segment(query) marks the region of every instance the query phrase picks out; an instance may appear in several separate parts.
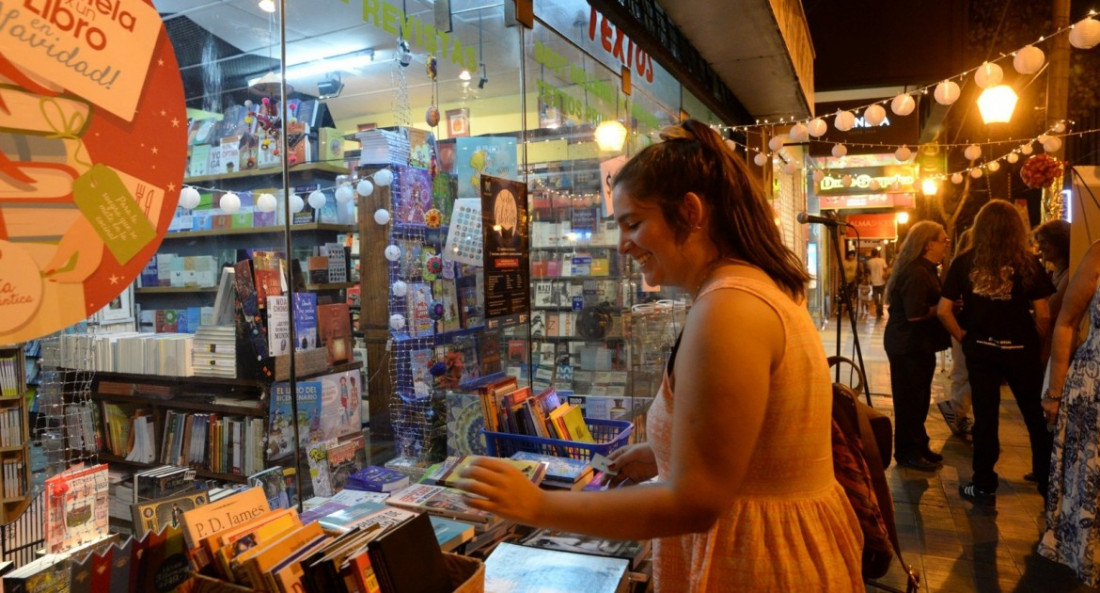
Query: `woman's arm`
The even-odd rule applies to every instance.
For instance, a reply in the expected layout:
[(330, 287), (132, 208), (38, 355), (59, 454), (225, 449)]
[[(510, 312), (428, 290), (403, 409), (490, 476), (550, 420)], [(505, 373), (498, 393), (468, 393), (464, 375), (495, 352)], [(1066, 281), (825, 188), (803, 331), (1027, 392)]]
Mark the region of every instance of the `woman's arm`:
[(959, 324), (954, 312), (954, 301), (942, 296), (937, 306), (937, 315), (943, 325), (955, 340), (962, 342), (966, 333)]
[(1090, 247), (1068, 285), (1061, 309), (1054, 325), (1051, 350), (1049, 385), (1046, 400), (1054, 400), (1054, 404), (1050, 406), (1043, 402), (1050, 421), (1057, 412), (1057, 400), (1062, 397), (1065, 379), (1078, 326), (1097, 287), (1097, 281), (1100, 276), (1100, 241)]
[[(675, 410), (672, 418), (671, 469), (661, 482), (597, 492), (541, 491), (511, 466), (489, 458), (469, 467), (458, 486), (478, 498), (470, 497), (469, 504), (518, 522), (617, 539), (642, 539), (708, 530), (737, 495), (762, 428), (772, 370), (783, 355), (785, 341), (782, 325), (775, 311), (758, 298), (740, 291), (714, 291), (695, 303), (688, 318), (675, 366)], [(753, 340), (729, 340), (734, 327), (738, 333), (755, 336)]]

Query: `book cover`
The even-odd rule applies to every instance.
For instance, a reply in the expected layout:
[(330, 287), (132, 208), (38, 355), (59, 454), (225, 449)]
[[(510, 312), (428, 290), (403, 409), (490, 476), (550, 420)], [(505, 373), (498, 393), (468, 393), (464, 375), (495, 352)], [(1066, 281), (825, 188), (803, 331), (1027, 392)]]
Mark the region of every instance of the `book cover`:
[[(485, 591), (508, 591), (512, 593), (533, 593), (537, 591), (584, 591), (588, 593), (618, 593), (624, 590), (629, 562), (622, 559), (544, 549), (501, 542), (485, 560)], [(538, 574), (540, 578), (532, 578), (532, 574)]]
[[(496, 458), (500, 461), (508, 463), (517, 469), (537, 486), (545, 476), (548, 464), (542, 461), (508, 458)], [(474, 462), (483, 456), (473, 455), (465, 455), (457, 463), (437, 481), (438, 485), (454, 488), (460, 478), (460, 474)]]
[(430, 373), (430, 369), (434, 361), (434, 349), (426, 348), (424, 349), (414, 349), (409, 352), (409, 365), (410, 369), (411, 383), (415, 388), (418, 384), (422, 384), (426, 387), (432, 385), (433, 379)]
[(406, 488), (394, 493), (387, 499), (386, 503), (392, 505), (451, 518), (467, 521), (485, 526), (498, 520), (491, 513), (472, 508), (465, 503), (463, 492), (455, 489), (442, 486), (427, 484), (414, 484)]
[(422, 282), (415, 282), (408, 285), (407, 302), (407, 327), (409, 335), (413, 337), (422, 337), (434, 335), (434, 321), (430, 318), (429, 310), (432, 300), (430, 284)]
[(558, 457), (523, 451), (517, 451), (512, 455), (512, 459), (524, 460), (547, 463), (546, 480), (550, 480), (574, 483), (582, 479), (593, 472), (591, 464), (586, 460), (575, 459), (566, 457)]
[(317, 523), (310, 523), (285, 532), (269, 543), (260, 545), (241, 554), (234, 561), (239, 568), (233, 572), (238, 578), (238, 582), (256, 589), (264, 589), (266, 581), (264, 575), (282, 560), (324, 535), (323, 531)]
[(430, 174), (426, 169), (411, 167), (397, 166), (397, 174), (396, 191), (394, 195), (394, 212), (397, 222), (420, 224), (425, 224), (425, 213), (433, 207), (432, 198), (432, 186)]
[(448, 391), (446, 395), (447, 413), (447, 454), (459, 456), (472, 454), (479, 455), (486, 455), (486, 447), (485, 438), (481, 431), (486, 427), (484, 410), (480, 395), (458, 391)]
[(485, 331), (480, 334), (477, 339), (478, 347), (478, 362), (480, 366), (480, 372), (481, 376), (486, 376), (501, 372), (503, 368), (502, 341), (501, 333), (498, 331)]
[(352, 346), (351, 342), (352, 336), (350, 321), (350, 312), (347, 303), (335, 303), (317, 306), (318, 329), (321, 341), (327, 351), (327, 361), (329, 365), (348, 361), (351, 354)]
[(317, 348), (319, 344), (318, 339), (317, 306), (317, 294), (310, 292), (294, 292), (293, 297), (293, 304), (294, 310), (293, 321), (297, 343), (296, 350), (304, 350)]
[[(132, 584), (131, 591), (145, 592), (158, 591), (173, 591), (180, 587), (185, 587), (193, 578), (187, 552), (186, 536), (182, 527), (178, 528), (169, 527), (160, 532), (150, 532), (132, 544), (131, 563), (136, 569), (131, 572)], [(111, 591), (115, 591), (115, 584), (112, 578)]]
[(239, 572), (241, 561), (250, 556), (245, 554), (267, 544), (302, 526), (296, 510), (292, 509), (281, 509), (263, 514), (233, 529), (224, 530), (216, 535), (206, 539), (204, 543), (215, 557), (217, 570), (224, 578), (235, 579)]
[[(277, 382), (272, 384), (269, 408), (269, 419), (267, 439), (268, 459), (273, 460), (281, 459), (293, 453), (294, 420), (290, 384), (286, 382)], [(321, 440), (324, 434), (321, 423), (322, 415), (322, 381), (301, 381), (297, 383), (297, 421), (300, 447), (306, 447), (309, 443)]]
[(347, 533), (358, 528), (378, 525), (382, 530), (386, 530), (415, 516), (414, 512), (393, 507), (382, 503), (364, 502), (329, 514), (317, 520), (327, 533), (336, 534)]
[(429, 169), (436, 157), (435, 150), (435, 142), (434, 135), (429, 131), (418, 128), (410, 127), (405, 128), (407, 135), (410, 149), (409, 166), (424, 169)]
[(237, 344), (249, 344), (259, 361), (267, 357), (267, 345), (266, 328), (259, 307), (256, 287), (254, 283), (252, 269), (252, 261), (247, 259), (237, 262), (235, 266), (234, 280), (237, 298)]
[(334, 492), (332, 485), (327, 454), (328, 447), (337, 445), (337, 440), (334, 438), (323, 441), (310, 443), (307, 450), (307, 459), (314, 496), (326, 497), (333, 496)]
[(322, 438), (326, 439), (355, 434), (361, 430), (362, 397), (359, 370), (354, 370), (324, 375), (313, 380), (322, 382), (321, 424)]
[(286, 509), (290, 507), (290, 500), (287, 491), (282, 467), (277, 465), (267, 468), (248, 477), (248, 485), (262, 488), (266, 497), (270, 508), (275, 509)]
[(436, 298), (443, 307), (443, 314), (439, 321), (439, 330), (442, 332), (449, 332), (457, 330), (461, 328), (461, 322), (458, 309), (459, 307), (457, 289), (454, 279), (439, 278), (433, 282), (433, 292)]
[(451, 351), (458, 354), (462, 362), (462, 368), (460, 384), (475, 380), (481, 376), (481, 369), (479, 365), (477, 342), (475, 335), (470, 334), (455, 336), (451, 346)]
[(322, 536), (303, 546), (272, 568), (269, 574), (273, 579), (277, 591), (291, 593), (296, 593), (304, 590), (303, 580), (304, 570), (301, 565), (301, 561), (318, 551), (333, 540), (327, 536)]
[(472, 273), (456, 278), (456, 287), (459, 305), (459, 312), (461, 327), (468, 329), (484, 325), (484, 293), (480, 273)]
[(290, 325), (288, 296), (284, 295), (267, 297), (268, 339), (268, 348), (271, 355), (276, 356), (290, 353)]
[(253, 487), (218, 501), (197, 507), (182, 514), (184, 534), (188, 548), (193, 548), (204, 538), (216, 532), (243, 522), (270, 511), (266, 496), (262, 488)]
[(345, 488), (351, 475), (366, 467), (365, 438), (360, 435), (337, 444), (326, 451), (333, 490), (339, 491)]
[(625, 540), (610, 540), (587, 535), (574, 533), (548, 528), (542, 528), (533, 532), (518, 542), (522, 545), (537, 548), (623, 559), (628, 561), (632, 571), (650, 551), (649, 541)]
[(133, 528), (136, 535), (140, 536), (151, 531), (159, 531), (166, 527), (180, 527), (182, 523), (182, 516), (184, 512), (191, 510), (208, 502), (207, 494), (204, 490), (178, 496), (174, 496), (146, 502), (137, 503), (132, 505)]
[(108, 464), (100, 464), (89, 467), (77, 466), (47, 479), (45, 483), (46, 547), (48, 552), (62, 552), (90, 542), (99, 540), (108, 534)]
[(437, 542), (431, 522), (427, 515), (420, 514), (415, 517), (388, 531), (368, 543), (367, 547), (372, 567), (383, 586), (383, 590), (426, 593), (445, 593), (452, 590), (444, 564), (442, 552)]
[(370, 465), (358, 470), (349, 477), (347, 484), (347, 488), (377, 492), (390, 492), (404, 488), (409, 484), (409, 478), (406, 474), (381, 466)]

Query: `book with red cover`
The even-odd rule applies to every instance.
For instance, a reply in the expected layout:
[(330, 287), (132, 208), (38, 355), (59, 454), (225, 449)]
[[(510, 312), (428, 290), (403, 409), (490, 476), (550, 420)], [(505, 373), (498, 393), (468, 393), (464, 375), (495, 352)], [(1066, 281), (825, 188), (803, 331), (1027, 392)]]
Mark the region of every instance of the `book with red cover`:
[(350, 320), (350, 312), (347, 303), (336, 303), (317, 306), (318, 329), (321, 342), (327, 349), (327, 361), (329, 365), (339, 362), (345, 362), (350, 359), (352, 348), (352, 336)]

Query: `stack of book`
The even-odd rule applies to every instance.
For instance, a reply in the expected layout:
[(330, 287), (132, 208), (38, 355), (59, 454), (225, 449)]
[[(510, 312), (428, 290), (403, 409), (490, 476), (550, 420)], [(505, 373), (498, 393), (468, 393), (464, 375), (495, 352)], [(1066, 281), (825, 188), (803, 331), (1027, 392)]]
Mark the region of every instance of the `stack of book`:
[(405, 164), (409, 162), (410, 148), (408, 137), (402, 129), (392, 130), (376, 129), (366, 130), (358, 133), (357, 137), (361, 144), (360, 165), (389, 164)]
[(236, 328), (232, 325), (218, 325), (216, 326), (200, 326), (196, 332), (193, 341), (193, 370), (195, 376), (236, 378)]

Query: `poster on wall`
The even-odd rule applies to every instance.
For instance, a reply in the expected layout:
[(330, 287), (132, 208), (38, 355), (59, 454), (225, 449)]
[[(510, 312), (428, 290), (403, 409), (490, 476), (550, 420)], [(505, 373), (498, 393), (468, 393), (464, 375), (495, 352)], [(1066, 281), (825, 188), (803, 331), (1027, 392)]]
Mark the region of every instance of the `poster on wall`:
[(105, 2), (5, 4), (0, 24), (0, 343), (16, 343), (40, 337), (79, 322), (115, 302), (157, 250), (176, 208), (187, 157), (187, 122), (182, 83), (175, 55), (157, 10), (146, 0), (117, 0)]
[(517, 179), (517, 140), (513, 137), (472, 137), (456, 139), (455, 169), (457, 178), (459, 198), (480, 198), (482, 194), (481, 176), (493, 176), (511, 179)]
[(529, 287), (529, 245), (527, 209), (527, 188), (525, 183), (496, 177), (481, 175), (481, 193), (486, 329), (493, 329), (527, 322), (530, 312)]

